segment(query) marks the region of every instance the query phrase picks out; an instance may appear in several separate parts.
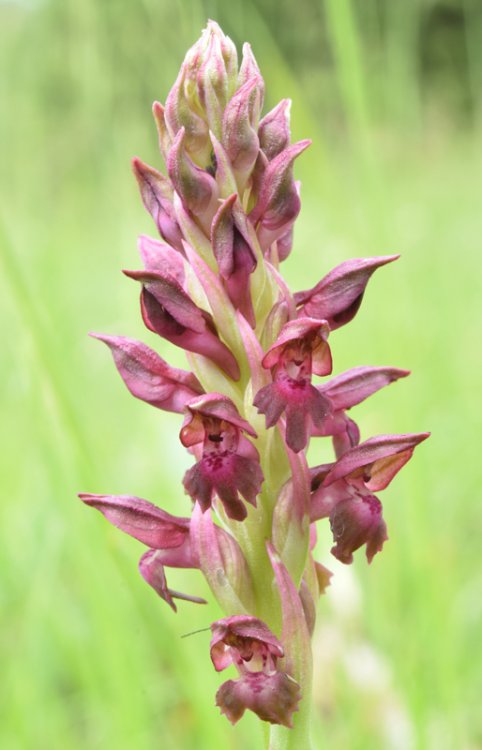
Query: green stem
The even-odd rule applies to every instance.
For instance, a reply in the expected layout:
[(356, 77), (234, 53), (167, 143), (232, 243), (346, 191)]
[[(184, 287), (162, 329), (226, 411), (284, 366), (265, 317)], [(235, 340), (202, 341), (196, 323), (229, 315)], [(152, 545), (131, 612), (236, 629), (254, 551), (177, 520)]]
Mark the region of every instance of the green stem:
[(303, 699), (300, 704), (300, 709), (294, 716), (293, 728), (290, 729), (280, 725), (273, 725), (270, 730), (269, 739), (267, 750), (312, 750), (312, 746), (310, 733), (311, 695), (311, 690), (307, 691), (305, 686), (303, 686)]

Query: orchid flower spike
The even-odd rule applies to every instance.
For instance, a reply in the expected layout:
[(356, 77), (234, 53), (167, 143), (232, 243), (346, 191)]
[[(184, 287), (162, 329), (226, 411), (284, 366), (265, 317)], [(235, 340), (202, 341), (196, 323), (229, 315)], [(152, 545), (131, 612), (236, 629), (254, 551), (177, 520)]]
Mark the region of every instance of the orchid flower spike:
[[(360, 365), (332, 377), (332, 341), (337, 329), (354, 320), (373, 272), (399, 258), (395, 254), (345, 260), (308, 290), (292, 293), (279, 268), (296, 243), (295, 224), (301, 208), (300, 186), (293, 171), (311, 141), (291, 142), (290, 100), (285, 99), (263, 114), (265, 85), (251, 47), (245, 43), (240, 60), (235, 46), (215, 21), (209, 21), (199, 41), (189, 50), (164, 105), (155, 101), (153, 110), (164, 167), (150, 166), (137, 157), (131, 162), (144, 206), (152, 218), (158, 238), (141, 235), (138, 242), (142, 269), (123, 273), (140, 285), (141, 317), (154, 342), (160, 340), (179, 348), (187, 354), (186, 370), (173, 366), (145, 343), (118, 335), (91, 334), (108, 346), (121, 379), (133, 396), (159, 410), (177, 414), (180, 442), (193, 458), (178, 490), (183, 515), (175, 516), (144, 499), (128, 495), (81, 493), (83, 503), (98, 510), (108, 522), (145, 546), (138, 570), (154, 592), (176, 612), (178, 602), (203, 604), (204, 598), (171, 590), (166, 579), (167, 568), (183, 568), (202, 575), (224, 615), (211, 624), (210, 656), (216, 672), (233, 666), (238, 676), (221, 684), (213, 701), (233, 725), (249, 710), (269, 726), (271, 750), (308, 750), (312, 669), (311, 639), (316, 623), (316, 603), (333, 576), (316, 555), (316, 536), (333, 534), (332, 554), (346, 565), (352, 563), (356, 551), (365, 546), (369, 563), (389, 539), (377, 493), (385, 488), (429, 434), (379, 435), (361, 441), (360, 429), (349, 411), (389, 384), (410, 374), (399, 367)], [(334, 449), (333, 461), (310, 468), (306, 459), (324, 437)]]

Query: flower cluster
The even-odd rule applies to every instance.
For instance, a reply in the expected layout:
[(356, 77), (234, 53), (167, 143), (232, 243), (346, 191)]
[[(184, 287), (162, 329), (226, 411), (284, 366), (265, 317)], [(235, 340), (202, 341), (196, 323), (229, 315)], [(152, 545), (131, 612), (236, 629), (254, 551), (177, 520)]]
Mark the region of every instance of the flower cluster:
[[(344, 563), (352, 563), (354, 552), (365, 545), (369, 563), (388, 538), (380, 500), (373, 493), (384, 489), (428, 434), (380, 435), (360, 442), (360, 430), (347, 412), (378, 390), (409, 374), (399, 368), (360, 366), (332, 378), (331, 333), (354, 319), (372, 273), (399, 256), (351, 259), (340, 264), (311, 289), (293, 294), (279, 273), (279, 265), (291, 252), (294, 223), (300, 210), (300, 186), (293, 177), (293, 162), (309, 145), (309, 141), (290, 143), (289, 100), (284, 100), (262, 117), (265, 85), (249, 45), (245, 44), (239, 65), (235, 46), (213, 21), (188, 53), (164, 106), (156, 102), (153, 109), (167, 176), (135, 157), (133, 167), (145, 207), (152, 216), (160, 238), (141, 236), (139, 246), (143, 269), (124, 272), (140, 284), (141, 315), (148, 330), (187, 352), (189, 370), (174, 369), (146, 344), (123, 337), (93, 334), (110, 348), (118, 371), (131, 394), (159, 409), (180, 414), (180, 441), (194, 459), (183, 480), (186, 495), (186, 517), (175, 517), (143, 499), (129, 496), (81, 494), (82, 501), (102, 512), (107, 520), (148, 547), (138, 566), (145, 581), (176, 611), (175, 598), (201, 603), (205, 600), (169, 589), (165, 568), (200, 568), (226, 616), (212, 624), (211, 657), (217, 672), (233, 664), (239, 676), (222, 684), (215, 701), (231, 722), (236, 723), (248, 708), (264, 721), (288, 727), (301, 724), (311, 680), (310, 637), (314, 626), (316, 600), (329, 583), (331, 573), (313, 557), (317, 522), (328, 517), (334, 543), (332, 554)], [(305, 457), (310, 441), (324, 436), (332, 439), (335, 461), (310, 468)]]

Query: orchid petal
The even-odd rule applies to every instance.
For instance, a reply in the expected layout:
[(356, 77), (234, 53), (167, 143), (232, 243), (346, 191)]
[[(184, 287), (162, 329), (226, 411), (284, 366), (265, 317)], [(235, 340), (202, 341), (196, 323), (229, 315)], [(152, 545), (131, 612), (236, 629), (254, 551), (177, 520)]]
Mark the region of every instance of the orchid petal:
[(261, 646), (268, 654), (276, 658), (282, 658), (284, 654), (283, 646), (264, 622), (253, 616), (235, 615), (217, 621), (211, 624), (212, 637), (210, 645), (210, 656), (216, 671), (221, 671), (235, 661), (236, 651), (240, 652), (241, 657), (248, 661), (252, 658), (253, 652), (256, 648)]
[(195, 603), (202, 604), (207, 604), (205, 599), (195, 596), (189, 595), (174, 591), (168, 588), (164, 569), (159, 550), (152, 549), (143, 554), (139, 562), (139, 571), (144, 579), (169, 606), (176, 612), (177, 608), (172, 598), (181, 599)]
[(382, 516), (382, 505), (376, 497), (370, 494), (347, 498), (337, 504), (330, 515), (330, 524), (336, 546), (331, 549), (332, 554), (345, 564), (350, 564), (353, 560), (353, 552), (366, 544), (366, 556), (370, 564), (375, 554), (382, 549), (384, 542), (388, 539), (386, 525)]
[[(311, 335), (316, 341), (315, 351), (325, 343), (329, 333), (329, 327), (326, 320), (322, 320), (310, 318), (300, 318), (287, 322), (283, 327), (278, 337), (272, 346), (268, 350), (265, 355), (262, 362), (263, 366), (268, 369), (276, 366), (278, 362), (283, 349), (286, 345), (298, 340), (302, 340)], [(316, 374), (325, 375), (331, 373), (331, 357), (324, 348), (318, 359), (318, 366)]]
[(284, 672), (276, 672), (272, 674), (258, 672), (247, 674), (235, 681), (229, 680), (220, 687), (216, 695), (216, 704), (227, 717), (232, 724), (237, 723), (247, 709), (251, 710), (263, 721), (292, 728), (292, 714), (298, 710), (298, 704), (301, 698), (300, 687), (296, 681)]

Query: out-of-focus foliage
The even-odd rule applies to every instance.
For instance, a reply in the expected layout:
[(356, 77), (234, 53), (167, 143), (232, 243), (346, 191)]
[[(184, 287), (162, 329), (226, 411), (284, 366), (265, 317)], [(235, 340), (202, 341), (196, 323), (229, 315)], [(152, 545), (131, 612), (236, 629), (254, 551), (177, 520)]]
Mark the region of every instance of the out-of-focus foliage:
[[(2, 364), (0, 370), (2, 402), (0, 592), (1, 620), (0, 743), (2, 750), (140, 750), (262, 746), (256, 723), (247, 717), (234, 730), (218, 715), (212, 700), (219, 681), (209, 662), (207, 632), (181, 640), (181, 634), (206, 626), (219, 614), (214, 608), (180, 604), (178, 616), (157, 600), (135, 572), (140, 548), (74, 499), (77, 491), (132, 493), (155, 501), (177, 514), (187, 507), (179, 481), (190, 460), (178, 444), (179, 418), (148, 408), (127, 395), (105, 349), (85, 335), (90, 329), (141, 337), (181, 367), (183, 356), (141, 328), (136, 289), (117, 269), (137, 266), (135, 235), (153, 231), (139, 201), (127, 160), (134, 154), (161, 167), (150, 110), (152, 100), (165, 98), (185, 52), (212, 16), (237, 43), (250, 40), (267, 82), (268, 106), (285, 96), (291, 96), (294, 137), (313, 137), (312, 150), (299, 161), (303, 208), (286, 274), (293, 289), (309, 287), (333, 265), (349, 257), (400, 252), (403, 258), (373, 281), (355, 324), (331, 338), (337, 372), (356, 363), (410, 367), (414, 375), (358, 409), (363, 434), (433, 429), (432, 439), (389, 490), (384, 502), (391, 540), (369, 570), (360, 554), (351, 569), (337, 567), (336, 583), (321, 603), (316, 641), (315, 747), (342, 750), (473, 750), (482, 748), (481, 689), (480, 440), (476, 428), (480, 395), (480, 337), (482, 9), (479, 0), (243, 0), (237, 3), (154, 0), (28, 0), (0, 3), (1, 168), (0, 172)], [(173, 587), (209, 596), (197, 573), (170, 572)], [(319, 542), (318, 558), (331, 567), (328, 533)]]

